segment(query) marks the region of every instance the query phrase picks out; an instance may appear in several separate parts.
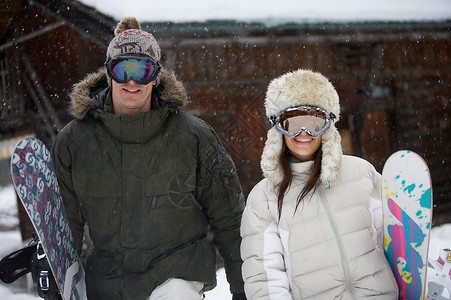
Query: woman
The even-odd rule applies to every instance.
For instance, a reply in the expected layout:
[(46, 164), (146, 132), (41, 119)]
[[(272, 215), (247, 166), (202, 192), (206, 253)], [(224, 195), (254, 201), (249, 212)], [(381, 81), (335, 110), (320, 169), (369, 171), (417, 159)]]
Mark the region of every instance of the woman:
[(249, 195), (241, 223), (243, 271), (247, 299), (360, 299), (370, 297), (374, 299), (397, 299), (397, 285), (382, 250), (381, 177), (370, 163), (360, 158), (342, 155), (341, 138), (334, 124), (339, 118), (339, 98), (332, 84), (321, 74), (301, 69), (275, 79), (269, 84), (265, 101), (266, 113), (272, 123), (263, 152), (261, 165), (265, 178), (255, 186)]

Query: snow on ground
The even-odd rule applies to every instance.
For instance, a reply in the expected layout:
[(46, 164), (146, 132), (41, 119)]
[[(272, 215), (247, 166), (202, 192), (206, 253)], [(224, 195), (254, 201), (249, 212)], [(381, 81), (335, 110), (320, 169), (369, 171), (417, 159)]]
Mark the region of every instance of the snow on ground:
[[(17, 203), (15, 197), (14, 186), (10, 185), (5, 187), (0, 187), (0, 259), (11, 252), (23, 247), (19, 230), (18, 229)], [(0, 299), (17, 300), (33, 300), (42, 299), (37, 296), (36, 287), (30, 283), (30, 278), (22, 277), (12, 284), (3, 284), (0, 280)], [(429, 257), (436, 259), (440, 249), (447, 248), (451, 248), (451, 223), (432, 228)], [(230, 300), (231, 296), (226, 278), (224, 269), (220, 268), (217, 273), (218, 286), (214, 289), (206, 293), (205, 300)], [(4, 231), (5, 228), (13, 228), (9, 231)]]
[[(16, 195), (12, 184), (5, 187), (0, 187), (0, 231), (5, 230), (2, 228), (17, 228), (19, 223), (17, 215), (17, 203), (15, 199)], [(0, 251), (1, 253), (1, 248)]]

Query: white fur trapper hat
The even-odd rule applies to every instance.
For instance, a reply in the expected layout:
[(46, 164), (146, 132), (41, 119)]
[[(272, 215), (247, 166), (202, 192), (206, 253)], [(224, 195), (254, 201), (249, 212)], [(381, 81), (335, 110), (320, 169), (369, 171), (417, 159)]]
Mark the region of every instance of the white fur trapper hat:
[[(308, 70), (299, 69), (299, 70), (285, 74), (271, 81), (268, 87), (265, 100), (266, 115), (269, 119), (272, 116), (278, 116), (285, 109), (302, 105), (309, 105), (319, 107), (325, 110), (328, 114), (333, 113), (338, 121), (340, 114), (339, 98), (335, 89), (328, 79), (319, 73)], [(320, 179), (322, 183), (329, 183), (336, 179), (341, 165), (342, 154), (341, 139), (340, 134), (332, 121), (330, 127), (322, 136), (322, 159)], [(268, 131), (267, 138), (262, 155), (261, 166), (264, 176), (269, 179), (274, 186), (279, 185), (283, 178), (283, 172), (279, 162), (279, 158), (282, 150), (283, 136), (274, 126)]]

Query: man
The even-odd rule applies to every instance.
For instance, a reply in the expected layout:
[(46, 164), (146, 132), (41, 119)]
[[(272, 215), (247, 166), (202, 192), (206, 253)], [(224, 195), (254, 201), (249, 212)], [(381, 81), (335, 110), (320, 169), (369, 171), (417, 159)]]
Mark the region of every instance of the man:
[(186, 91), (174, 75), (160, 66), (160, 48), (151, 34), (141, 30), (139, 23), (133, 18), (125, 18), (119, 24), (107, 50), (106, 68), (88, 76), (75, 86), (71, 94), (72, 113), (76, 117), (58, 134), (52, 149), (52, 153), (63, 199), (76, 245), (81, 253), (84, 224), (87, 224), (94, 246), (87, 258), (86, 274), (87, 294), (90, 299), (201, 299), (203, 291), (211, 289), (216, 285), (216, 257), (215, 244), (223, 258), (233, 299), (245, 299), (241, 271), (239, 226), (244, 203), (241, 189), (234, 165), (212, 128), (201, 120), (178, 109), (187, 102)]

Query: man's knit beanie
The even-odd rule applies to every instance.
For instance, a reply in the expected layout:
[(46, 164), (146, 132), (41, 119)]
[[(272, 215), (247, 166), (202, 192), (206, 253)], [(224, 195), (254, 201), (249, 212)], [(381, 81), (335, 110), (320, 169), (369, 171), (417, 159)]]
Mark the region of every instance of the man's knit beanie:
[[(152, 34), (141, 29), (140, 25), (136, 18), (132, 17), (123, 18), (118, 24), (114, 32), (115, 36), (111, 41), (107, 49), (107, 61), (117, 56), (144, 56), (149, 57), (157, 62), (159, 62), (161, 58), (161, 50), (156, 40)], [(111, 81), (108, 76), (108, 83), (111, 85)], [(157, 79), (157, 85), (159, 82), (159, 75)]]

